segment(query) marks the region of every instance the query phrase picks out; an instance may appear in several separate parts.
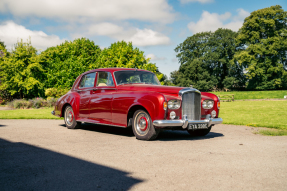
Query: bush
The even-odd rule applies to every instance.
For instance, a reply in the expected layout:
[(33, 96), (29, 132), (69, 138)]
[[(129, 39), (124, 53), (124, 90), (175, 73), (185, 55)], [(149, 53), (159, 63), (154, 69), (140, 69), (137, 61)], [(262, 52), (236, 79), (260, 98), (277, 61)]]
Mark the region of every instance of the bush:
[(46, 105), (45, 101), (46, 102), (43, 98), (35, 98), (31, 100), (32, 104), (33, 104), (32, 107), (37, 109)]
[(56, 105), (57, 99), (56, 99), (53, 97), (48, 97), (47, 99), (47, 103), (49, 107), (51, 107)]
[(50, 97), (58, 98), (64, 95), (69, 91), (68, 89), (54, 88), (49, 88), (45, 90), (45, 96)]

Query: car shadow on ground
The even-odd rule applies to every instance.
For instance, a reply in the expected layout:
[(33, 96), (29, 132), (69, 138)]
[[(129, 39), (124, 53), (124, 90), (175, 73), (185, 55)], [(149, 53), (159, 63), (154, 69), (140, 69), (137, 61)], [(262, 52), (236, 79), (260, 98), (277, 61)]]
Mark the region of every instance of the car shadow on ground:
[[(208, 135), (200, 137), (194, 137), (190, 135), (187, 131), (183, 130), (165, 130), (161, 131), (157, 139), (155, 140), (164, 141), (168, 141), (187, 140), (193, 140), (210, 139), (212, 138), (224, 136), (223, 134), (214, 132), (210, 132)], [(124, 128), (111, 126), (82, 123), (80, 130), (81, 129), (96, 132), (98, 132), (110, 134), (123, 136), (130, 137), (134, 137), (134, 135), (131, 128)], [(63, 124), (59, 126), (67, 127)]]
[(206, 135), (207, 136), (194, 137), (196, 136), (191, 136), (187, 131), (183, 130), (165, 130), (161, 132), (158, 137), (157, 140), (162, 141), (169, 141), (186, 140), (195, 140), (210, 139), (218, 137), (225, 136), (221, 133), (211, 132)]
[(7, 125), (1, 125), (0, 123), (0, 127), (5, 127)]
[(141, 180), (130, 177), (129, 173), (101, 165), (89, 162), (66, 155), (23, 143), (13, 143), (3, 139), (0, 139), (0, 180), (1, 190), (65, 190), (69, 191), (78, 190), (128, 190), (135, 184), (142, 182)]

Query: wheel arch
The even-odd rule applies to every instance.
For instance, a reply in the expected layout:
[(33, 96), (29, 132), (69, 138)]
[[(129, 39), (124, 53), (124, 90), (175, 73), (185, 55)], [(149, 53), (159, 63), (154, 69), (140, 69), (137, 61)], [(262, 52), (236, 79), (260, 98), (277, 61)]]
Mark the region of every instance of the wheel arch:
[(65, 103), (62, 108), (61, 113), (61, 117), (64, 117), (64, 113), (67, 106), (71, 106), (72, 107), (69, 103)]
[(150, 114), (146, 108), (143, 106), (138, 104), (136, 105), (131, 106), (128, 112), (127, 117), (127, 126), (130, 127), (132, 125), (130, 119), (132, 119), (134, 114), (136, 111), (141, 109), (148, 113), (150, 116)]

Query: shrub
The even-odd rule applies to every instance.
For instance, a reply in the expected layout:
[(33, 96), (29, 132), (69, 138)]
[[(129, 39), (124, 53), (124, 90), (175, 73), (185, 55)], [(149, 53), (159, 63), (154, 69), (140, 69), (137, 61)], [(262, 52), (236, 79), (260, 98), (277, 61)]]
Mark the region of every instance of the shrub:
[(49, 88), (45, 90), (45, 94), (47, 97), (51, 97), (58, 98), (64, 95), (69, 91), (68, 89), (54, 88)]
[(45, 100), (42, 98), (35, 98), (30, 101), (33, 103), (32, 107), (37, 109), (43, 106), (45, 106)]
[(53, 97), (48, 97), (47, 99), (47, 103), (49, 107), (51, 107), (56, 105), (57, 99), (56, 99)]

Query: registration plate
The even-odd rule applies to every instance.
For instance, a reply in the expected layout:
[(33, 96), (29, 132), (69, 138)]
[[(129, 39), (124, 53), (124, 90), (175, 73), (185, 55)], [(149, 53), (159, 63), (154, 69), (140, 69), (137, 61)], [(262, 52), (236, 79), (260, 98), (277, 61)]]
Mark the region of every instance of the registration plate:
[(207, 124), (189, 124), (188, 129), (189, 130), (193, 130), (204, 129), (208, 129)]

